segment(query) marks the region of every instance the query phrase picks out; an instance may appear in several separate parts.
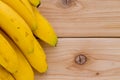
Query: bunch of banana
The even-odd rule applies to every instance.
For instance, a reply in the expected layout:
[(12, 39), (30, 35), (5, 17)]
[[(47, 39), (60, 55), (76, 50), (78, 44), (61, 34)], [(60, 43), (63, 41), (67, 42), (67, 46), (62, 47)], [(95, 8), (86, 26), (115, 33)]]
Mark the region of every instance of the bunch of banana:
[[(41, 3), (40, 0), (0, 0), (0, 73), (3, 73), (1, 74), (0, 75), (0, 80), (34, 80), (34, 73), (32, 67), (38, 71), (38, 72), (43, 73), (47, 71), (48, 67), (46, 59), (46, 56), (44, 51), (40, 44), (36, 38), (36, 37), (47, 43), (52, 46), (56, 46), (58, 39), (57, 41), (57, 37), (53, 29), (49, 23), (40, 13), (37, 9), (37, 8), (40, 4)], [(7, 76), (9, 77), (4, 77)]]

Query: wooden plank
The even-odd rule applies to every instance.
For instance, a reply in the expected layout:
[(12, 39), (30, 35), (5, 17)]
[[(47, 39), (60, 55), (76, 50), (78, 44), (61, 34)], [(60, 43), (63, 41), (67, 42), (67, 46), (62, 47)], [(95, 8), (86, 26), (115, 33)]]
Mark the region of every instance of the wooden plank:
[(42, 0), (42, 4), (39, 8), (39, 9), (41, 12), (49, 21), (53, 26), (59, 37), (120, 37), (120, 0)]
[[(54, 48), (42, 43), (42, 44), (45, 49), (47, 56), (48, 63), (49, 67), (47, 73), (43, 74), (42, 75), (36, 72), (36, 75), (35, 80), (120, 80), (120, 38), (60, 38), (57, 47)], [(75, 57), (79, 55), (81, 54), (87, 57), (87, 61), (86, 63), (82, 65), (78, 65), (75, 61)]]

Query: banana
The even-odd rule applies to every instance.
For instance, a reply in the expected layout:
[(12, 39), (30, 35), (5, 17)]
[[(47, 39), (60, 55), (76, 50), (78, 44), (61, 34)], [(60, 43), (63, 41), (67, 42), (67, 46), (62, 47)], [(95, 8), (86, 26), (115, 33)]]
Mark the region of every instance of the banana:
[(16, 53), (9, 43), (8, 42), (3, 36), (4, 35), (0, 34), (0, 65), (2, 66), (7, 70), (12, 73), (15, 73), (17, 71), (18, 67), (18, 61)]
[(40, 3), (41, 5), (41, 0), (29, 0), (29, 1), (33, 6), (38, 7), (39, 7)]
[(0, 26), (13, 40), (20, 48), (25, 51), (25, 53), (29, 54), (33, 52), (34, 50), (33, 43), (34, 37), (31, 31), (28, 26), (25, 22), (14, 10), (4, 3), (5, 2), (0, 1)]
[(4, 68), (0, 66), (0, 80), (15, 80), (9, 72), (4, 69)]
[[(9, 5), (11, 7), (23, 18), (24, 18), (24, 19), (31, 28), (33, 30), (35, 30), (37, 27), (35, 18), (33, 13), (30, 12), (22, 2), (21, 0), (0, 0), (2, 1)], [(25, 1), (26, 1), (27, 0), (25, 0)]]
[[(34, 29), (31, 28), (34, 34), (39, 38), (47, 43), (52, 46), (55, 46), (56, 45), (58, 40), (57, 41), (57, 37), (53, 29), (48, 21), (39, 13), (37, 9), (33, 7), (33, 10), (32, 7), (28, 1), (29, 0), (21, 0), (21, 1), (32, 14), (34, 14), (37, 22), (37, 27), (38, 28)], [(11, 3), (11, 1), (9, 2), (9, 0), (5, 0), (5, 1)], [(12, 1), (13, 2), (15, 1), (12, 0)], [(17, 10), (19, 11), (18, 8)], [(14, 0), (16, 1), (18, 0)], [(35, 3), (35, 0), (34, 1)]]
[(37, 70), (40, 72), (45, 72), (47, 69), (46, 57), (44, 52), (40, 45), (36, 40), (31, 31), (29, 28), (29, 27), (21, 17), (11, 8), (7, 5), (1, 1), (0, 2), (0, 25), (3, 30), (7, 33), (18, 46), (22, 51), (28, 60), (31, 65)]
[[(48, 67), (46, 60), (46, 56), (41, 46), (37, 40), (35, 38), (34, 40), (34, 45), (35, 43), (34, 48), (34, 53), (29, 55), (28, 58), (31, 58), (30, 61), (32, 64), (33, 66), (34, 64), (34, 67), (38, 72), (43, 73), (47, 71)], [(36, 57), (32, 59), (31, 57), (34, 56)], [(36, 62), (36, 63), (35, 64), (35, 62)]]
[(34, 12), (37, 22), (37, 26), (38, 26), (36, 30), (33, 31), (33, 32), (35, 35), (36, 36), (47, 43), (52, 46), (56, 46), (58, 40), (56, 35), (53, 29), (50, 24), (39, 12), (34, 6), (33, 8)]
[(0, 30), (0, 35), (1, 33), (10, 44), (17, 54), (19, 63), (18, 65), (20, 66), (16, 72), (12, 74), (14, 75), (12, 76), (14, 76), (16, 80), (34, 80), (34, 75), (33, 71), (31, 67), (25, 58), (22, 54), (22, 53), (17, 47), (13, 41), (4, 33)]
[[(31, 5), (28, 0), (21, 0), (21, 1), (29, 11), (33, 14), (34, 14), (33, 10)], [(36, 15), (34, 15), (34, 16), (35, 16)], [(37, 25), (36, 24), (36, 26), (37, 26)]]

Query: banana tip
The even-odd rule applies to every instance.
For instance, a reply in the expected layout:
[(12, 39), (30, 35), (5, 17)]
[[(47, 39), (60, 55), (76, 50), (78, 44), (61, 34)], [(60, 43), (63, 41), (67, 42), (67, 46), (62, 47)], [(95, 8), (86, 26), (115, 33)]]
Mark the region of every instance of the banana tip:
[(41, 5), (41, 2), (39, 2), (39, 5), (38, 3), (37, 8)]

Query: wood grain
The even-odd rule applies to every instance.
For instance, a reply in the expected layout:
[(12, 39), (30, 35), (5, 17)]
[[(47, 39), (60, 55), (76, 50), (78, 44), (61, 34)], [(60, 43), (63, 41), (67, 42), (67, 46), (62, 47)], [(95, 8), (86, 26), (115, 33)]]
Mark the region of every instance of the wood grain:
[(46, 17), (53, 26), (59, 37), (120, 37), (120, 0), (42, 0), (42, 4), (39, 8), (40, 12)]
[[(54, 48), (47, 45), (43, 43), (42, 44), (45, 49), (47, 56), (48, 63), (49, 65), (48, 72), (42, 75), (36, 72), (36, 79), (34, 80), (120, 80), (120, 38), (60, 38), (57, 47)], [(75, 57), (81, 54), (87, 57), (87, 62), (83, 65), (79, 65), (76, 63), (75, 62)]]

